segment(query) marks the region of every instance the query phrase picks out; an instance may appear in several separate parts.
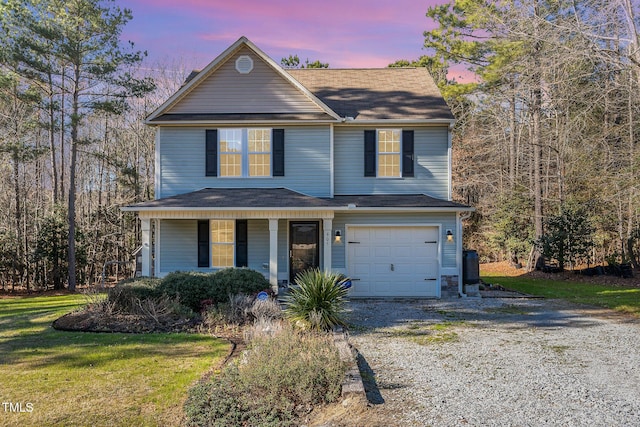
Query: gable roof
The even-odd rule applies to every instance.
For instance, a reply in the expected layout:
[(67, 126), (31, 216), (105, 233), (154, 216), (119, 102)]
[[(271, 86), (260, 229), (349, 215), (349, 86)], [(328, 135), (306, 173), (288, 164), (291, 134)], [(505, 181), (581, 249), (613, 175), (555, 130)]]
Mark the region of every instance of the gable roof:
[[(273, 122), (300, 121), (361, 122), (401, 121), (453, 124), (454, 118), (429, 72), (426, 68), (335, 69), (284, 69), (245, 37), (241, 37), (201, 71), (195, 71), (190, 74), (185, 83), (177, 92), (147, 118), (146, 124), (192, 122), (218, 122), (233, 123), (269, 121)], [(289, 94), (299, 97), (301, 93), (313, 107), (315, 111), (227, 111), (195, 111), (174, 108), (200, 86), (235, 55), (244, 49), (248, 49), (266, 64), (268, 68), (296, 91)]]
[[(192, 72), (183, 86), (157, 109), (147, 117), (146, 123), (151, 124), (164, 121), (163, 115), (166, 113), (171, 113), (171, 109), (177, 105), (182, 100), (195, 90), (211, 76), (235, 54), (242, 49), (247, 49), (254, 54), (270, 69), (287, 83), (295, 90), (300, 93), (312, 103), (319, 112), (316, 116), (321, 117), (325, 120), (338, 120), (341, 118), (327, 106), (323, 102), (310, 92), (277, 64), (255, 45), (244, 36), (239, 39), (211, 62), (200, 72)], [(201, 112), (192, 112), (198, 114), (204, 114)], [(202, 120), (211, 120), (205, 118)]]

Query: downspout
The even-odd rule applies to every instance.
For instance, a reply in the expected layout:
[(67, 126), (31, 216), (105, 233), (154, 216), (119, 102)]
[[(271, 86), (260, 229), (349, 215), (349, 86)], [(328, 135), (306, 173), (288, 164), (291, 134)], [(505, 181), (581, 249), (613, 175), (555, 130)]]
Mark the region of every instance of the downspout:
[(335, 163), (334, 154), (334, 126), (333, 122), (330, 126), (330, 198), (333, 198), (335, 193), (335, 168), (334, 161)]
[(453, 193), (452, 184), (452, 137), (453, 123), (451, 123), (448, 128), (448, 145), (447, 149), (448, 153), (448, 200), (452, 200), (452, 191)]
[(462, 260), (463, 244), (463, 232), (462, 221), (463, 221), (471, 217), (472, 212), (468, 212), (462, 213), (462, 212), (457, 215), (456, 233), (459, 237), (457, 240), (457, 245), (456, 256), (458, 268), (458, 285), (459, 295), (463, 298), (467, 298), (467, 295), (463, 291), (463, 264)]

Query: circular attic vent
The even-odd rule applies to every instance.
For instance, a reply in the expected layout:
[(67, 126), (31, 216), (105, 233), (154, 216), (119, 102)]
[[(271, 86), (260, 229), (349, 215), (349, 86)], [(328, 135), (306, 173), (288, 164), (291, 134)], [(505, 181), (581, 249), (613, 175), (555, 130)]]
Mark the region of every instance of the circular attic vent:
[(241, 55), (243, 56), (238, 57), (235, 63), (235, 67), (238, 72), (242, 74), (246, 74), (250, 73), (253, 69), (253, 61), (250, 57), (246, 55)]

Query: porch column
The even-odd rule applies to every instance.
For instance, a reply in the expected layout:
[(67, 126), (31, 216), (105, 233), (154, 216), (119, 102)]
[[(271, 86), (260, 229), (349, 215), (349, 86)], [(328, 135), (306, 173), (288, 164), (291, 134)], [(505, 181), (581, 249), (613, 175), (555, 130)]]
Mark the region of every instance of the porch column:
[(324, 238), (323, 253), (323, 266), (325, 271), (331, 271), (332, 267), (332, 219), (323, 219), (323, 234)]
[(142, 276), (150, 277), (151, 273), (151, 245), (150, 238), (151, 234), (150, 219), (141, 219), (141, 238), (142, 246), (141, 250), (142, 262), (142, 268), (141, 272)]
[(271, 285), (273, 291), (277, 294), (278, 290), (278, 219), (269, 219), (270, 246), (269, 255), (270, 253), (269, 264), (269, 281)]

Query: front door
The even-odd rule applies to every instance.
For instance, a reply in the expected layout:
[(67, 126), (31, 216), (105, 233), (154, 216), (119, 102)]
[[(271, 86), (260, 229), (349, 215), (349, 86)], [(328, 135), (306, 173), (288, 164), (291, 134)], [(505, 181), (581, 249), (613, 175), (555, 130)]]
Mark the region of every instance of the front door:
[(289, 233), (290, 265), (290, 283), (295, 283), (295, 279), (298, 273), (311, 268), (315, 268), (319, 266), (319, 222), (303, 221), (305, 222), (291, 222)]

